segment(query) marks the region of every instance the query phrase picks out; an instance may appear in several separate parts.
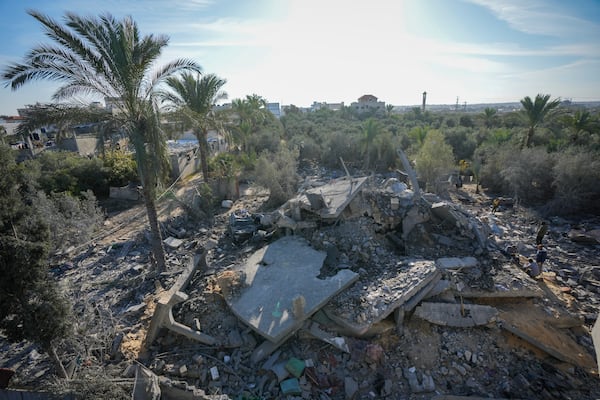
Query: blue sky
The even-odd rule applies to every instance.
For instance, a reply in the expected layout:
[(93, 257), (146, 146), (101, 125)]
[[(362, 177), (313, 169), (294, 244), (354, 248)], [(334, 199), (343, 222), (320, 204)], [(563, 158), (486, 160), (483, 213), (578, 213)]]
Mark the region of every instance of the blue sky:
[[(0, 46), (0, 68), (19, 60), (35, 45), (48, 42), (39, 23), (26, 13), (27, 8), (38, 10), (60, 21), (66, 10), (83, 15), (97, 15), (108, 12), (116, 17), (133, 16), (143, 34), (165, 34), (171, 37), (160, 64), (176, 58), (190, 58), (199, 62), (206, 73), (214, 73), (228, 81), (224, 88), (231, 100), (255, 93), (272, 102), (309, 106), (313, 101), (342, 102), (348, 104), (364, 94), (372, 94), (391, 105), (420, 105), (422, 92), (427, 91), (428, 104), (436, 104), (473, 103), (511, 102), (541, 93), (575, 101), (600, 100), (600, 0), (372, 0), (368, 2), (341, 0), (56, 0), (0, 0), (0, 21), (4, 34)], [(37, 102), (49, 102), (57, 83), (33, 82), (16, 91), (0, 86), (0, 115), (15, 115), (17, 108)]]

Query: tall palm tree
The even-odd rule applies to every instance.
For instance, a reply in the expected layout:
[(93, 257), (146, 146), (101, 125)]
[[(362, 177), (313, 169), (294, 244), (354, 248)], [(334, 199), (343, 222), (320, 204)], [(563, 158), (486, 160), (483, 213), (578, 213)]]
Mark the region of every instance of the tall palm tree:
[(528, 128), (525, 139), (523, 143), (524, 147), (530, 147), (532, 138), (534, 136), (535, 130), (544, 120), (549, 113), (560, 105), (560, 99), (555, 99), (550, 102), (550, 94), (541, 95), (543, 94), (538, 94), (533, 101), (528, 95), (520, 101), (523, 107), (523, 113), (528, 123)]
[(175, 60), (153, 71), (152, 70), (163, 49), (168, 43), (168, 37), (161, 35), (141, 35), (136, 24), (130, 16), (118, 21), (108, 13), (98, 17), (81, 17), (73, 13), (66, 13), (64, 26), (37, 11), (27, 12), (42, 24), (52, 43), (39, 45), (28, 52), (23, 62), (10, 65), (3, 71), (2, 77), (14, 91), (32, 80), (50, 80), (63, 83), (52, 96), (55, 101), (74, 99), (79, 95), (89, 95), (112, 99), (118, 104), (112, 116), (127, 134), (135, 149), (139, 174), (142, 181), (144, 198), (151, 234), (153, 263), (159, 272), (166, 268), (165, 256), (156, 206), (157, 186), (166, 175), (168, 167), (166, 152), (166, 143), (160, 129), (158, 109), (154, 96), (157, 86), (169, 76), (182, 70), (200, 71), (200, 66), (191, 60), (181, 59)]
[(365, 158), (365, 168), (368, 169), (370, 162), (370, 154), (371, 146), (376, 137), (383, 131), (383, 127), (376, 119), (372, 118), (368, 118), (361, 126), (360, 128), (362, 136), (361, 140), (363, 144), (364, 148)]
[(200, 78), (200, 74), (196, 73), (183, 72), (180, 77), (171, 76), (165, 80), (171, 91), (167, 92), (161, 92), (160, 96), (163, 100), (168, 102), (183, 115), (184, 119), (193, 127), (193, 132), (198, 140), (200, 153), (203, 176), (206, 182), (208, 179), (208, 145), (207, 138), (209, 129), (217, 127), (219, 123), (213, 110), (213, 107), (219, 100), (227, 98), (227, 93), (221, 90), (227, 81), (213, 74), (209, 74), (205, 75)]

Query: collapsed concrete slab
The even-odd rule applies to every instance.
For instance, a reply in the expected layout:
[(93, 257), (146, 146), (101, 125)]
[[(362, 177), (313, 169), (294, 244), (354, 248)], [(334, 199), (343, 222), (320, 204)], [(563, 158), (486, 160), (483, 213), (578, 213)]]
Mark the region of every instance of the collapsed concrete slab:
[(486, 325), (495, 321), (499, 311), (493, 307), (484, 305), (467, 304), (434, 303), (426, 302), (421, 304), (414, 310), (416, 316), (427, 321), (438, 325), (456, 327), (470, 327)]
[(573, 364), (590, 371), (595, 369), (596, 363), (593, 357), (566, 332), (552, 326), (552, 322), (556, 317), (550, 315), (542, 308), (534, 305), (524, 304), (502, 304), (498, 305), (500, 326), (505, 330), (515, 335), (548, 354), (559, 360)]
[(363, 186), (368, 179), (368, 177), (355, 178), (345, 177), (333, 181), (327, 184), (314, 188), (308, 190), (302, 195), (298, 199), (302, 208), (309, 211), (316, 213), (323, 219), (336, 219), (347, 207), (361, 191)]
[(288, 235), (264, 247), (252, 255), (247, 262), (231, 271), (229, 280), (221, 276), (219, 283), (224, 291), (226, 301), (233, 313), (241, 320), (266, 339), (276, 344), (280, 343), (300, 328), (305, 321), (335, 295), (349, 286), (358, 279), (358, 274), (350, 270), (341, 270), (336, 275), (322, 279), (319, 278), (321, 268), (326, 257), (326, 253), (314, 249), (302, 238)]
[(364, 285), (360, 282), (353, 286), (352, 290), (345, 291), (334, 297), (324, 310), (328, 317), (336, 323), (349, 330), (359, 337), (368, 332), (372, 325), (388, 317), (391, 313), (407, 304), (417, 295), (426, 296), (421, 290), (429, 285), (432, 289), (442, 276), (433, 261), (412, 261), (405, 264), (399, 265), (395, 269), (391, 267), (385, 275), (379, 276)]

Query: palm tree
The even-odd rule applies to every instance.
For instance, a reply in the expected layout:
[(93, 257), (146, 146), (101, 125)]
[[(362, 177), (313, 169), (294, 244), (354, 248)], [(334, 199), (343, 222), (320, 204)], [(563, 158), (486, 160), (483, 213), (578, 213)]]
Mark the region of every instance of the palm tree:
[(46, 79), (63, 83), (52, 96), (55, 101), (74, 99), (79, 95), (89, 95), (112, 99), (118, 104), (112, 117), (127, 134), (135, 149), (139, 175), (142, 181), (144, 198), (151, 235), (153, 263), (159, 272), (167, 268), (156, 206), (157, 186), (165, 176), (169, 165), (166, 153), (166, 142), (160, 129), (158, 109), (154, 96), (157, 86), (169, 76), (183, 70), (200, 71), (200, 66), (190, 60), (178, 59), (150, 72), (164, 47), (168, 44), (168, 37), (161, 35), (141, 36), (136, 24), (130, 16), (118, 21), (108, 13), (98, 17), (81, 17), (73, 13), (65, 13), (65, 27), (48, 17), (36, 11), (27, 12), (45, 27), (46, 34), (53, 43), (39, 45), (28, 52), (23, 62), (10, 65), (3, 72), (2, 77), (14, 91), (30, 81)]
[(251, 95), (247, 95), (245, 99), (235, 99), (232, 103), (232, 109), (236, 116), (238, 121), (235, 130), (237, 134), (237, 140), (242, 146), (243, 151), (249, 151), (247, 144), (248, 138), (259, 130), (260, 126), (273, 117), (266, 107), (267, 101), (259, 95), (253, 94)]
[(368, 169), (370, 162), (370, 147), (373, 142), (378, 135), (383, 131), (383, 127), (376, 119), (372, 118), (368, 118), (363, 124), (360, 128), (362, 136), (361, 140), (364, 146), (365, 160), (365, 168)]
[(163, 101), (167, 101), (181, 113), (186, 121), (193, 126), (193, 132), (198, 140), (200, 153), (203, 176), (205, 181), (208, 181), (208, 145), (207, 138), (209, 129), (218, 126), (218, 121), (212, 108), (218, 100), (227, 98), (227, 94), (220, 89), (225, 85), (226, 80), (220, 78), (213, 74), (209, 74), (205, 75), (200, 78), (199, 74), (185, 72), (179, 77), (171, 76), (165, 80), (172, 92), (161, 92), (160, 96), (162, 97)]
[(560, 105), (560, 99), (556, 99), (549, 101), (551, 96), (549, 94), (541, 95), (543, 94), (538, 94), (533, 102), (529, 96), (527, 96), (520, 101), (523, 107), (523, 113), (528, 123), (528, 128), (525, 139), (522, 146), (530, 147), (532, 138), (535, 132), (535, 130), (544, 120), (549, 113)]
[(588, 111), (577, 110), (574, 115), (567, 115), (563, 118), (563, 122), (572, 130), (571, 141), (574, 143), (578, 143), (582, 134), (586, 133), (591, 133), (595, 126), (595, 122), (591, 116), (590, 112)]
[(483, 117), (485, 128), (490, 128), (494, 126), (496, 122), (497, 118), (497, 109), (489, 107), (485, 107)]

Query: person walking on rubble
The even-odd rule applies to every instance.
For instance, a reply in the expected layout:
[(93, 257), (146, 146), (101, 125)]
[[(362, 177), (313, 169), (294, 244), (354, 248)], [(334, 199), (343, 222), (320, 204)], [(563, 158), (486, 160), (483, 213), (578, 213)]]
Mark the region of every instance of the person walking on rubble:
[(540, 270), (544, 270), (543, 265), (547, 258), (547, 252), (543, 245), (542, 244), (538, 244), (537, 248), (536, 257), (536, 262), (539, 266)]
[(495, 213), (497, 211), (500, 204), (500, 202), (499, 198), (495, 198), (492, 202), (492, 213)]
[(542, 244), (543, 239), (546, 234), (548, 230), (548, 226), (545, 221), (542, 221), (540, 226), (537, 232), (536, 241), (536, 245), (538, 245)]

